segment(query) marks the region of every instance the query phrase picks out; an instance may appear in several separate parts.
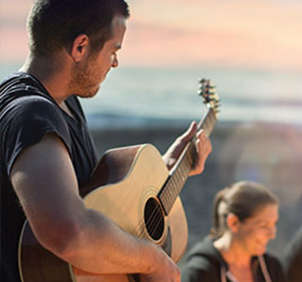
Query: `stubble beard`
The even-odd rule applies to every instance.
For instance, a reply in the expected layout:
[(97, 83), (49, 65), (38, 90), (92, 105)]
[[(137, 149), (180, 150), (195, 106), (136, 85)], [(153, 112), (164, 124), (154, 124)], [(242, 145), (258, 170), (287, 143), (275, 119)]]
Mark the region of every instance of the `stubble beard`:
[(74, 67), (71, 72), (71, 79), (69, 85), (70, 93), (71, 93), (82, 98), (89, 98), (94, 97), (97, 93), (100, 87), (100, 85), (96, 83), (95, 84), (93, 73), (91, 70), (91, 67), (89, 67), (89, 61), (88, 61), (83, 65), (79, 65)]

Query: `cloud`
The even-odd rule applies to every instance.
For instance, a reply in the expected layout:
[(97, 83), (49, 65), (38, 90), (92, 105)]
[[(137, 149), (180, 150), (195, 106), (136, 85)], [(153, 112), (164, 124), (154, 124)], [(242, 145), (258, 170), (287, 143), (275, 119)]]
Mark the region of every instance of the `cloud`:
[[(240, 66), (266, 68), (287, 68), (302, 69), (302, 62), (300, 52), (302, 48), (302, 40), (300, 34), (302, 30), (302, 5), (299, 1), (253, 0), (205, 0), (201, 1), (193, 0), (134, 0), (129, 1), (132, 15), (129, 21), (129, 25), (123, 49), (120, 55), (121, 61), (124, 65), (142, 65), (147, 66), (209, 64), (228, 66)], [(32, 0), (3, 0), (0, 7), (3, 12), (0, 29), (1, 38), (6, 38), (1, 43), (0, 61), (22, 61), (27, 53), (27, 41), (25, 33), (25, 23), (26, 15), (32, 3)]]
[(27, 14), (32, 4), (33, 0), (0, 0), (0, 34), (1, 38), (0, 45), (0, 62), (9, 64), (10, 63), (14, 64), (22, 62), (26, 55), (27, 51), (27, 42), (26, 29), (25, 27)]
[(130, 26), (121, 55), (121, 62), (127, 65), (139, 65), (166, 66), (173, 65), (196, 66), (204, 64), (209, 65), (237, 67), (266, 68), (292, 68), (296, 69), (302, 67), (302, 55), (299, 59), (299, 55), (301, 44), (289, 44), (285, 41), (279, 41), (280, 38), (268, 37), (263, 34), (248, 34), (239, 30), (213, 29), (207, 28), (191, 31), (187, 31), (183, 29), (172, 28), (159, 25), (150, 25), (135, 23)]
[(194, 1), (175, 0), (155, 1), (139, 0), (133, 6), (133, 15), (130, 20), (129, 29), (125, 46), (128, 52), (128, 56), (123, 54), (122, 59), (128, 64), (184, 64), (188, 65), (195, 64), (210, 64), (267, 68), (302, 68), (302, 62), (299, 55), (302, 45), (302, 41), (299, 34), (302, 29), (302, 3), (296, 2), (276, 1), (250, 0), (240, 1), (234, 0), (222, 1), (212, 0)]

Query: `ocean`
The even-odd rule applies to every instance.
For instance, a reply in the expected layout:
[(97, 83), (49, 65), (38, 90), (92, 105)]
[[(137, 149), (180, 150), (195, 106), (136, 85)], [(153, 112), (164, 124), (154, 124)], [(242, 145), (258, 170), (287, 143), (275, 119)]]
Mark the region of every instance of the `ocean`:
[[(302, 125), (302, 72), (261, 71), (255, 70), (217, 68), (200, 68), (196, 67), (188, 68), (177, 67), (173, 68), (121, 67), (111, 70), (96, 97), (80, 100), (87, 115), (89, 126), (94, 128), (111, 127), (131, 127), (176, 126), (186, 123), (193, 119), (198, 120), (205, 114), (206, 110), (201, 98), (197, 93), (199, 85), (198, 81), (202, 78), (211, 79), (216, 86), (216, 91), (220, 98), (220, 112), (217, 118), (223, 122), (248, 122), (259, 121), (285, 123)], [(19, 68), (12, 65), (0, 65), (0, 81), (9, 73)]]

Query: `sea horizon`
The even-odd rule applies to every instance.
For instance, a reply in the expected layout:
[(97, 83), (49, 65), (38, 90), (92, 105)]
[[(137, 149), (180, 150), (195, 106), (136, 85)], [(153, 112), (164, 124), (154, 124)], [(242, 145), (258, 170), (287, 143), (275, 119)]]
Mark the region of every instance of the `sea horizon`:
[[(302, 73), (293, 71), (275, 71), (209, 67), (205, 68), (195, 67), (172, 67), (166, 68), (144, 67), (121, 67), (111, 71), (95, 97), (88, 99), (79, 99), (86, 113), (89, 126), (95, 128), (144, 127), (175, 126), (181, 126), (192, 120), (200, 120), (205, 114), (207, 110), (197, 92), (199, 87), (198, 82), (201, 78), (211, 79), (216, 86), (216, 90), (220, 99), (220, 105), (218, 118), (221, 123), (241, 123), (260, 122), (302, 125), (302, 84), (300, 80)], [(0, 65), (0, 80), (4, 79), (9, 74), (18, 70), (17, 65)]]

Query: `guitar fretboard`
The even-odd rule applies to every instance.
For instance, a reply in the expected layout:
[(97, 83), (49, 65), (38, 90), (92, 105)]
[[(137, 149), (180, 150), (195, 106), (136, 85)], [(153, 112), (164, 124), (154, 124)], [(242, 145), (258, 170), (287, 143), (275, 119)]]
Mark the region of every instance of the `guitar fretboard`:
[[(158, 195), (166, 214), (170, 214), (169, 213), (181, 191), (188, 177), (191, 170), (195, 163), (196, 157), (196, 151), (193, 138), (192, 142), (189, 142), (183, 151), (178, 161), (175, 165), (173, 170), (171, 171), (170, 176)], [(198, 129), (205, 130), (206, 135), (210, 136), (216, 122), (216, 117), (214, 112), (212, 108), (210, 108), (207, 113), (204, 119), (199, 122)]]

